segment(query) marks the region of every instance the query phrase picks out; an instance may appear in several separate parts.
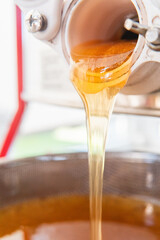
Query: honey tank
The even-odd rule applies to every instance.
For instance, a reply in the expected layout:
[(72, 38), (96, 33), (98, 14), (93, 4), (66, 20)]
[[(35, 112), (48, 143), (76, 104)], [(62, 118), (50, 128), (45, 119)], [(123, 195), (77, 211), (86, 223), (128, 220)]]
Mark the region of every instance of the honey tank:
[[(54, 228), (54, 223), (67, 222), (87, 221), (89, 217), (88, 209), (84, 203), (84, 197), (88, 197), (88, 162), (86, 153), (77, 154), (55, 155), (36, 157), (38, 158), (23, 159), (12, 162), (0, 162), (0, 210), (1, 214), (0, 219), (0, 238), (5, 239), (5, 232), (3, 228), (2, 209), (12, 207), (16, 204), (22, 204), (24, 209), (20, 208), (16, 215), (18, 224), (12, 221), (14, 210), (10, 215), (10, 221), (7, 226), (10, 231), (7, 236), (9, 240), (12, 233), (16, 238), (16, 231), (30, 228), (30, 223), (26, 220), (21, 222), (21, 217), (27, 205), (24, 205), (25, 202), (29, 202), (35, 199), (40, 200), (44, 203), (48, 197), (52, 197), (57, 198), (56, 206), (64, 206), (58, 211), (63, 213), (63, 217), (59, 215), (59, 217), (53, 214), (47, 223), (46, 217), (45, 204), (38, 214), (37, 207), (31, 210), (34, 217), (34, 222), (39, 221), (39, 225), (48, 229)], [(103, 224), (109, 223), (109, 227), (114, 233), (114, 239), (122, 239), (126, 231), (121, 232), (123, 225), (131, 227), (136, 225), (146, 229), (149, 235), (143, 235), (141, 229), (138, 236), (148, 236), (144, 239), (159, 239), (159, 216), (160, 212), (159, 207), (159, 187), (160, 183), (159, 172), (160, 164), (158, 155), (149, 154), (134, 152), (127, 152), (125, 153), (108, 153), (106, 157), (106, 165), (104, 175), (104, 196), (107, 196), (106, 201), (104, 197), (103, 208)], [(81, 200), (73, 204), (74, 200), (70, 203), (68, 199), (77, 195)], [(119, 217), (121, 218), (120, 223), (120, 229), (117, 224), (115, 228), (110, 227), (119, 221)], [(30, 213), (30, 211), (25, 214), (25, 220)], [(73, 207), (74, 211), (68, 212)], [(23, 222), (23, 228), (19, 227)], [(42, 216), (37, 220), (37, 216)], [(135, 200), (134, 204), (130, 203)], [(65, 238), (66, 234), (61, 239)], [(53, 211), (52, 208), (49, 213)], [(106, 235), (104, 238), (108, 239)], [(26, 239), (21, 237), (20, 239)], [(47, 239), (53, 239), (48, 237)]]

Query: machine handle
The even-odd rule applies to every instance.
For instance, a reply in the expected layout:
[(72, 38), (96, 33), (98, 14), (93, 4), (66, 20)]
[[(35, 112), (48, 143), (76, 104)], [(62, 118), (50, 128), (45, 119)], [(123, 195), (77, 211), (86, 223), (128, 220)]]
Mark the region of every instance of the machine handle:
[(124, 26), (126, 29), (127, 30), (137, 34), (140, 34), (145, 37), (146, 41), (147, 44), (149, 48), (156, 51), (160, 51), (160, 28), (152, 26), (153, 27), (151, 27), (144, 25), (141, 24), (133, 20), (129, 19), (127, 19), (124, 24)]

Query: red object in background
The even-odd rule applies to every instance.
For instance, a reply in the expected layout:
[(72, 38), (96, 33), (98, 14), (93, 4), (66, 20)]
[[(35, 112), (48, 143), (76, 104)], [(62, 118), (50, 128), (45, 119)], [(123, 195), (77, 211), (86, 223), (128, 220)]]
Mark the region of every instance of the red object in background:
[(23, 61), (22, 42), (22, 32), (21, 15), (21, 11), (16, 5), (16, 24), (17, 42), (17, 82), (18, 88), (17, 92), (18, 104), (18, 108), (15, 114), (11, 123), (5, 139), (3, 143), (2, 147), (0, 151), (0, 157), (4, 157), (6, 156), (11, 145), (15, 137), (21, 121), (23, 114), (25, 109), (26, 103), (22, 100), (21, 95), (23, 91)]

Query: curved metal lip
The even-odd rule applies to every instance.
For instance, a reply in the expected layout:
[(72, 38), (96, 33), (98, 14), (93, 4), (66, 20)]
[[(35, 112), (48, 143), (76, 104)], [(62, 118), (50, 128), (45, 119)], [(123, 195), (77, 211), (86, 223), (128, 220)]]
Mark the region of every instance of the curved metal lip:
[[(65, 36), (67, 35), (66, 32), (67, 31), (70, 20), (71, 14), (70, 14), (74, 9), (74, 7), (80, 3), (80, 0), (72, 0), (65, 14), (64, 18), (62, 22), (61, 33), (61, 38), (62, 50), (66, 60), (69, 65), (70, 63), (70, 56), (68, 46), (68, 38)], [(137, 13), (140, 23), (147, 24), (147, 18), (144, 5), (142, 0), (131, 0), (131, 1), (135, 8), (137, 12)], [(145, 45), (145, 41), (143, 37), (141, 36), (139, 36), (137, 40), (137, 42), (136, 46), (134, 50), (134, 57), (132, 63), (132, 68), (133, 68), (141, 53)], [(143, 6), (143, 10), (142, 12), (142, 8)], [(142, 13), (143, 11), (143, 15), (142, 17)]]
[[(73, 162), (73, 159), (77, 160), (81, 160), (88, 159), (88, 153), (86, 152), (81, 152), (77, 153), (57, 154), (52, 155), (48, 155), (24, 158), (25, 159), (9, 160), (2, 160), (0, 163), (0, 169), (3, 168), (13, 168), (18, 166), (27, 165), (40, 162), (49, 162), (53, 161), (55, 163), (72, 160)], [(128, 163), (143, 164), (141, 163), (152, 164), (156, 163), (160, 164), (160, 155), (158, 154), (148, 152), (134, 151), (128, 151), (126, 152), (106, 152), (106, 162), (109, 161), (113, 161), (115, 162), (120, 161)]]

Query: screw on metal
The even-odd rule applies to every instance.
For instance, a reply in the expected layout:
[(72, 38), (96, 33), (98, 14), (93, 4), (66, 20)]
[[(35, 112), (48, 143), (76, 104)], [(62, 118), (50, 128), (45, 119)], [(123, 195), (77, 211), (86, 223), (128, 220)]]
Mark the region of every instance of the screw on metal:
[(45, 16), (41, 14), (38, 10), (32, 10), (28, 12), (25, 18), (25, 22), (28, 32), (34, 33), (45, 30), (47, 25), (47, 21)]
[(145, 37), (147, 45), (152, 49), (158, 51), (160, 51), (160, 28), (155, 26), (151, 27), (144, 25), (141, 24), (137, 22), (132, 20), (133, 19), (126, 19), (125, 23), (124, 24), (125, 29), (134, 33), (139, 34), (140, 34)]

